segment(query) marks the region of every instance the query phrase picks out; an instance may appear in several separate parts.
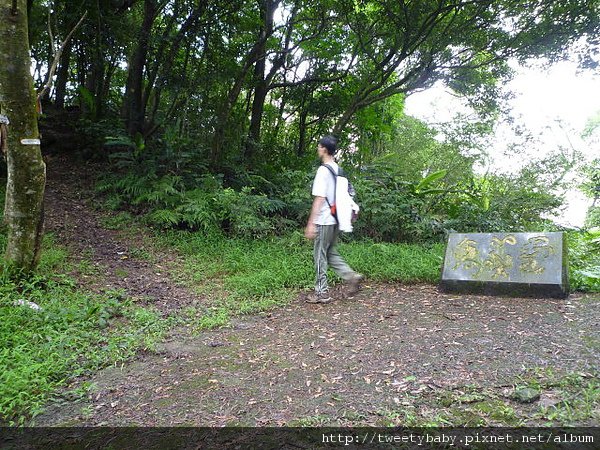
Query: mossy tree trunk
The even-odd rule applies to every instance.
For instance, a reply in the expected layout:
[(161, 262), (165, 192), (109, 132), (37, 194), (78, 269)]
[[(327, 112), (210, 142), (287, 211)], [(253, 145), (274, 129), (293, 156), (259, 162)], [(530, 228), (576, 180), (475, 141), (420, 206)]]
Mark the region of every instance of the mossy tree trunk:
[(4, 219), (8, 226), (8, 238), (5, 259), (9, 266), (28, 272), (34, 269), (39, 261), (43, 228), (43, 200), (46, 176), (46, 171), (40, 150), (36, 105), (36, 96), (30, 71), (31, 61), (29, 51), (27, 16), (27, 0), (0, 0), (0, 113), (7, 116), (10, 122), (8, 129), (7, 163), (8, 175)]

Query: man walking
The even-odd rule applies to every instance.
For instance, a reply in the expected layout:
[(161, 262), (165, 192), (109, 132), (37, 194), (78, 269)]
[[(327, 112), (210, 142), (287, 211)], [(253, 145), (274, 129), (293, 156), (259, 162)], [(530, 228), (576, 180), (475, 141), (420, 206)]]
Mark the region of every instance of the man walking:
[(332, 299), (328, 291), (327, 270), (329, 265), (349, 286), (348, 296), (352, 296), (358, 292), (360, 283), (363, 277), (350, 268), (337, 252), (336, 242), (339, 231), (336, 218), (332, 215), (329, 205), (333, 202), (335, 191), (335, 177), (325, 165), (330, 166), (335, 173), (339, 173), (339, 168), (333, 159), (337, 148), (337, 139), (332, 136), (325, 136), (319, 140), (317, 149), (319, 158), (322, 164), (317, 171), (312, 188), (312, 194), (314, 198), (311, 211), (305, 231), (305, 238), (314, 239), (314, 260), (316, 275), (315, 293), (308, 296), (307, 303), (329, 303)]

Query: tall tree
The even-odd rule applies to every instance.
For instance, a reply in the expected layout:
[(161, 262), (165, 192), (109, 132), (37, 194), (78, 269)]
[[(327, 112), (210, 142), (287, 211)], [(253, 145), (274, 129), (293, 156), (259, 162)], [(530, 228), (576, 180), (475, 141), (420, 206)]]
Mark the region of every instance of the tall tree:
[[(268, 89), (268, 81), (265, 77), (265, 73), (267, 58), (267, 39), (261, 39), (259, 44), (258, 53), (258, 57), (254, 69), (254, 95), (250, 120), (248, 140), (246, 144), (245, 155), (247, 159), (250, 159), (255, 151), (260, 138), (263, 111)], [(279, 2), (278, 0), (262, 0), (260, 3), (260, 10), (261, 24), (260, 35), (268, 37), (273, 33), (274, 14)], [(283, 64), (284, 59), (281, 56), (272, 66), (270, 73), (271, 77)]]
[(148, 51), (153, 24), (156, 19), (161, 7), (156, 0), (144, 0), (143, 17), (139, 32), (137, 45), (129, 63), (129, 69), (125, 96), (124, 115), (126, 122), (128, 132), (132, 135), (143, 132), (144, 119), (143, 92), (144, 68), (146, 64)]
[(0, 0), (0, 113), (6, 116), (10, 122), (7, 135), (6, 155), (8, 172), (4, 218), (8, 226), (8, 239), (5, 257), (8, 264), (25, 271), (32, 271), (39, 262), (43, 229), (43, 201), (46, 172), (41, 153), (37, 120), (36, 97), (30, 72), (31, 62), (29, 52), (27, 9), (27, 0)]
[[(226, 94), (219, 102), (217, 109), (215, 131), (212, 138), (210, 157), (211, 164), (216, 167), (220, 163), (224, 141), (225, 131), (236, 103), (241, 94), (246, 83), (248, 74), (257, 61), (261, 60), (264, 56), (267, 41), (273, 32), (272, 26), (268, 27), (261, 25), (257, 32), (257, 36), (252, 40), (243, 39), (236, 43), (242, 56), (239, 60), (238, 67), (234, 70), (233, 81), (230, 85)], [(242, 28), (242, 32), (250, 36), (253, 34)], [(275, 5), (271, 5), (272, 10), (269, 14), (273, 14)], [(260, 19), (255, 22), (260, 23)]]

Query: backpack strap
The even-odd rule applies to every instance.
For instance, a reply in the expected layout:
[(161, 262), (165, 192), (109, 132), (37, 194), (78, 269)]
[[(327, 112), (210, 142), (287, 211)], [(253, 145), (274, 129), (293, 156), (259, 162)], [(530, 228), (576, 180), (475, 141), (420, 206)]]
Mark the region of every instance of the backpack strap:
[[(322, 166), (326, 167), (331, 173), (334, 177), (335, 178), (337, 178), (338, 174), (336, 174), (334, 169), (333, 168), (333, 167), (328, 164), (322, 164)], [(341, 167), (340, 169), (339, 168), (341, 174)]]

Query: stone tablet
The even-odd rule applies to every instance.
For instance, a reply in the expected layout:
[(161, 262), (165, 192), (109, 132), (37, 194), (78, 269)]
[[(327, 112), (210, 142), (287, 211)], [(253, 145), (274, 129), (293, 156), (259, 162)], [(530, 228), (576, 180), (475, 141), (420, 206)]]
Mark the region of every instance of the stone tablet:
[(491, 295), (506, 295), (518, 297), (544, 297), (565, 298), (569, 295), (567, 253), (567, 246), (562, 232), (543, 232), (541, 233), (450, 233), (447, 244), (440, 287), (443, 292), (476, 293)]

